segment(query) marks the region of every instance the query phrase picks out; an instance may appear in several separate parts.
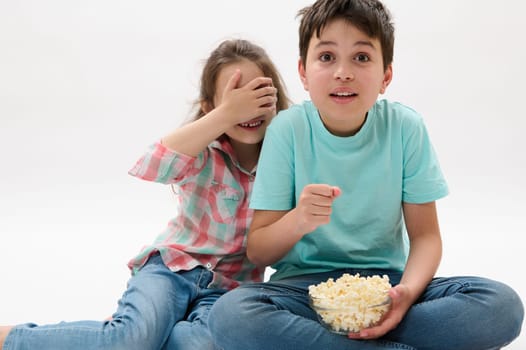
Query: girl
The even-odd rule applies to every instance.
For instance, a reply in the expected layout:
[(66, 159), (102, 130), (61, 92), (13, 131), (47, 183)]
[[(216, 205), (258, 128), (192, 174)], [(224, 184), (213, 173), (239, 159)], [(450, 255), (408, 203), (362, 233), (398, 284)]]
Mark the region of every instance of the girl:
[(261, 281), (264, 270), (250, 263), (245, 255), (246, 235), (252, 216), (248, 203), (260, 150), (266, 128), (277, 111), (288, 108), (289, 102), (282, 79), (273, 63), (262, 48), (245, 40), (228, 40), (220, 44), (211, 54), (205, 64), (201, 78), (201, 86), (195, 119), (154, 144), (128, 173), (139, 178), (173, 185), (178, 195), (180, 210), (152, 245), (145, 247), (140, 254), (129, 262), (132, 276), (114, 314), (107, 321), (81, 321), (41, 326), (26, 324), (13, 327), (0, 327), (0, 350), (29, 349), (113, 349), (207, 349), (213, 347), (206, 323), (209, 309), (219, 296), (245, 282)]

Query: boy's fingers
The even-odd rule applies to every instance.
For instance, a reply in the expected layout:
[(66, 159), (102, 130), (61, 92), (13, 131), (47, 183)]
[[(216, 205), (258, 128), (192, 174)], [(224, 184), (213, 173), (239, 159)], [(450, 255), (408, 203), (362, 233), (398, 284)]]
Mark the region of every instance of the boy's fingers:
[(313, 185), (309, 185), (309, 192), (314, 195), (317, 195), (327, 197), (332, 197), (332, 190), (331, 186), (323, 184), (311, 184)]
[(313, 185), (316, 187), (313, 187), (312, 192), (314, 194), (326, 197), (333, 198), (338, 196), (341, 194), (341, 190), (339, 187), (322, 184), (318, 185)]
[(333, 187), (332, 188), (332, 196), (334, 197), (338, 197), (341, 193), (341, 189), (339, 187), (335, 186)]

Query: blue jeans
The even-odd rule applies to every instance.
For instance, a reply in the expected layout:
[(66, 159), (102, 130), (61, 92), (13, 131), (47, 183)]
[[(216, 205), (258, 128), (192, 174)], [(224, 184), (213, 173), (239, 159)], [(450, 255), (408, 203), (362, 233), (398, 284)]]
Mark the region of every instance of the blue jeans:
[(363, 276), (388, 274), (393, 285), (399, 283), (401, 276), (399, 272), (374, 270), (341, 270), (327, 273), (306, 275), (270, 282), (242, 286), (222, 296), (210, 310), (209, 327), (216, 344), (219, 348), (228, 350), (247, 349), (253, 350), (328, 349), (332, 350), (345, 349), (371, 350), (376, 349), (397, 349), (476, 350), (497, 349), (509, 343), (519, 335), (523, 319), (524, 310), (519, 296), (509, 287), (501, 283), (478, 277), (437, 278), (432, 281), (420, 298), (410, 309), (398, 327), (378, 340), (352, 340), (344, 336), (331, 333), (318, 323), (315, 312), (308, 305), (308, 285), (321, 283), (331, 277), (337, 279), (342, 273), (359, 274)]
[(145, 266), (129, 280), (127, 289), (118, 304), (118, 309), (113, 315), (111, 321), (90, 321), (64, 322), (52, 325), (38, 326), (34, 324), (19, 325), (12, 329), (4, 343), (3, 350), (72, 350), (76, 349), (87, 350), (96, 349), (131, 350), (214, 349), (207, 326), (208, 313), (213, 303), (226, 291), (206, 288), (212, 279), (212, 273), (204, 268), (196, 268), (190, 271), (171, 272), (163, 263), (161, 258), (158, 254), (151, 257)]

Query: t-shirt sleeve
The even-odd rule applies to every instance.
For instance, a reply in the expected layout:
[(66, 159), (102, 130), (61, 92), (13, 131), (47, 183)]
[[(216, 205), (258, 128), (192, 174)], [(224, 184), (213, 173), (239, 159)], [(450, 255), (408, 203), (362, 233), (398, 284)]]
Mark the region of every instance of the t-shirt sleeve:
[(250, 208), (260, 210), (291, 210), (294, 206), (294, 162), (293, 135), (290, 126), (284, 118), (275, 117), (266, 132), (258, 164), (255, 181), (250, 201)]
[(428, 132), (421, 117), (411, 118), (404, 128), (404, 144), (403, 185), (402, 200), (407, 203), (422, 203), (431, 202), (441, 198), (448, 194), (448, 187), (439, 164), (438, 158), (430, 140)]

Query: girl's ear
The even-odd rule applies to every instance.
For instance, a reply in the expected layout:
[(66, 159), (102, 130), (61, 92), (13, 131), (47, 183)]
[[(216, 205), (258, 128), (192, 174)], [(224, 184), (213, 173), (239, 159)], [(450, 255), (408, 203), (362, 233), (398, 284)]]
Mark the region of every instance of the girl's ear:
[(205, 100), (203, 100), (200, 102), (201, 110), (206, 114), (208, 113), (213, 109), (213, 105), (209, 102)]
[(298, 61), (298, 70), (301, 81), (305, 90), (305, 91), (309, 91), (308, 86), (308, 81), (306, 76), (305, 67), (303, 62), (301, 58)]

